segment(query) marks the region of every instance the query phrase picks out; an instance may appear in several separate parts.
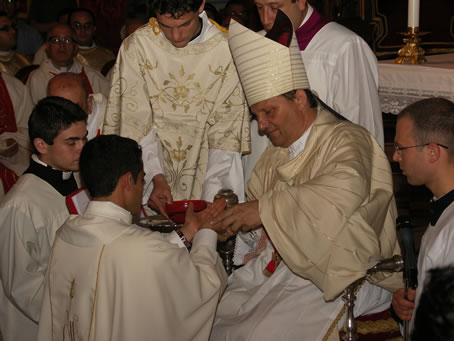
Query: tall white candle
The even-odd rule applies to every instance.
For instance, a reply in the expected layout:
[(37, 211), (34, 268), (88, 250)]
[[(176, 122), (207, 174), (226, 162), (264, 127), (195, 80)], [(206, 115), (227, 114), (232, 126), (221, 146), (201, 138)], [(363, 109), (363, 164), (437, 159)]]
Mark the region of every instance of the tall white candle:
[(419, 27), (419, 22), (420, 4), (420, 0), (408, 0), (408, 27)]

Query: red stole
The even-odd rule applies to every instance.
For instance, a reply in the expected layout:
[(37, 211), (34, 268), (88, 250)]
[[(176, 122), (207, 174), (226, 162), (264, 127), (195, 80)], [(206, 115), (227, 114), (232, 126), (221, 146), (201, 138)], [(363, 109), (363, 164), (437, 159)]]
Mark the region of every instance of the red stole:
[(85, 72), (84, 68), (82, 68), (82, 70), (80, 74), (85, 80), (88, 92), (88, 94), (93, 94), (94, 92), (92, 88), (88, 78)]
[(6, 194), (12, 187), (17, 181), (19, 177), (15, 172), (6, 167), (1, 163), (0, 164), (0, 179), (3, 185), (4, 193)]
[(17, 128), (14, 110), (12, 102), (4, 80), (0, 73), (0, 134), (7, 132), (17, 132)]
[(330, 20), (326, 18), (321, 16), (314, 7), (311, 17), (299, 28), (295, 32), (299, 47), (301, 51), (304, 51), (312, 39), (320, 29), (324, 27)]

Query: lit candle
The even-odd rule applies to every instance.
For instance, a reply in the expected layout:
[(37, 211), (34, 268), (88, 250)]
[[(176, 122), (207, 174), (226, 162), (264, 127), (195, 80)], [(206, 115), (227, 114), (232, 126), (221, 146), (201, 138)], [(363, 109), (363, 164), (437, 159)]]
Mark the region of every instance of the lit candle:
[(419, 27), (419, 16), (420, 4), (420, 0), (408, 0), (408, 27)]

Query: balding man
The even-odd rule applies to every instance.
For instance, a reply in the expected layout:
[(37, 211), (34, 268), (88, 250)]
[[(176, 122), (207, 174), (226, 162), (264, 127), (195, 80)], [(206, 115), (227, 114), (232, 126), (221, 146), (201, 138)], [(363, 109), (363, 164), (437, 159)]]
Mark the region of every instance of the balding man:
[(88, 93), (86, 82), (84, 78), (79, 74), (69, 72), (65, 72), (55, 76), (49, 81), (47, 89), (47, 96), (58, 96), (69, 100), (79, 105), (88, 115), (87, 124), (87, 137), (89, 140), (100, 134), (106, 110), (107, 100), (104, 95), (100, 93), (92, 94)]
[(46, 44), (46, 49), (49, 59), (42, 63), (39, 68), (31, 73), (27, 82), (27, 86), (29, 87), (33, 102), (36, 103), (41, 99), (46, 97), (46, 86), (50, 79), (63, 72), (72, 72), (80, 74), (87, 81), (87, 88), (89, 93), (102, 93), (107, 96), (109, 89), (109, 83), (100, 73), (88, 66), (83, 66), (74, 58), (78, 51), (78, 46), (75, 39), (73, 30), (67, 25), (61, 24), (57, 24), (50, 30)]

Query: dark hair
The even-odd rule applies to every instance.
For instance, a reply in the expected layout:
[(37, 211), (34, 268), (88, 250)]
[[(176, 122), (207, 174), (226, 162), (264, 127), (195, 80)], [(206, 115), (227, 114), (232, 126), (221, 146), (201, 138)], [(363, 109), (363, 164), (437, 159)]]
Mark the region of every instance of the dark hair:
[(399, 113), (398, 120), (404, 117), (409, 117), (414, 125), (413, 137), (417, 144), (434, 143), (442, 144), (448, 147), (448, 152), (451, 158), (454, 158), (454, 103), (444, 98), (428, 98), (416, 102), (406, 107)]
[[(313, 108), (317, 107), (317, 101), (315, 97), (312, 92), (308, 89), (303, 89), (305, 93), (310, 107)], [(285, 97), (285, 98), (291, 101), (291, 100), (295, 99), (296, 91), (298, 90), (292, 90), (288, 92), (281, 95)]]
[(448, 267), (434, 268), (428, 271), (428, 279), (425, 284), (415, 315), (414, 328), (412, 335), (412, 341), (425, 341), (429, 340), (434, 341), (454, 340), (454, 266), (446, 266)]
[(83, 148), (80, 157), (79, 163), (81, 179), (83, 183), (93, 198), (108, 196), (115, 190), (120, 177), (130, 171), (136, 184), (140, 171), (143, 169), (142, 152), (140, 147), (136, 141), (116, 135), (101, 135), (87, 142)]
[(6, 12), (2, 11), (0, 11), (0, 17), (8, 17), (9, 18)]
[(71, 25), (71, 22), (73, 14), (80, 12), (86, 13), (91, 16), (92, 22), (93, 22), (93, 26), (96, 26), (96, 18), (94, 14), (90, 9), (86, 8), (78, 8), (71, 10), (68, 15), (68, 24)]
[(198, 10), (202, 4), (202, 0), (151, 0), (151, 5), (152, 11), (155, 15), (158, 14), (162, 15), (165, 14), (170, 14), (172, 17), (177, 18), (186, 13), (198, 11)]
[(30, 116), (28, 123), (29, 137), (35, 152), (38, 153), (33, 142), (35, 138), (41, 138), (49, 145), (53, 145), (55, 137), (59, 135), (61, 131), (66, 130), (74, 123), (87, 120), (87, 115), (80, 107), (80, 106), (70, 101), (60, 97), (47, 97), (40, 100), (34, 108)]

